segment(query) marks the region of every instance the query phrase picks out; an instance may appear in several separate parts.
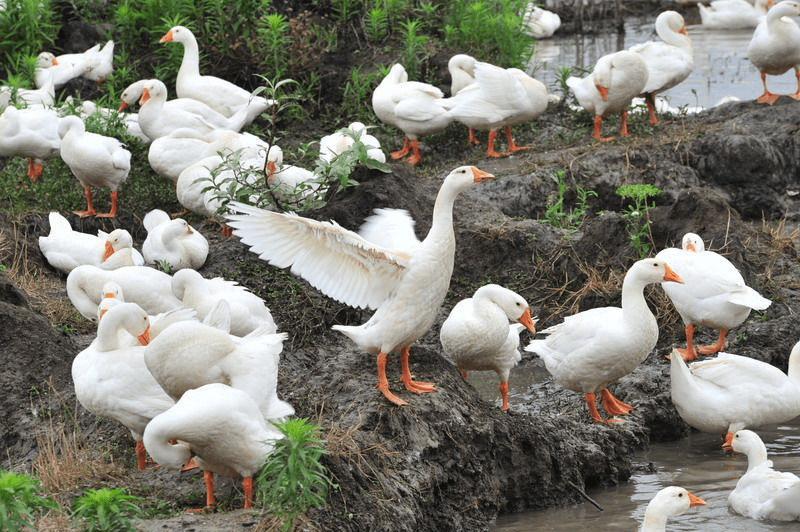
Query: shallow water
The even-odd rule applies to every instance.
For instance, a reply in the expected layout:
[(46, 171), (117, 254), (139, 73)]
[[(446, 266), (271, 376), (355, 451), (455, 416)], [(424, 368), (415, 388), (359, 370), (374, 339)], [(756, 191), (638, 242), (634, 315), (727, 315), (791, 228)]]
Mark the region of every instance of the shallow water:
[[(705, 108), (711, 107), (727, 96), (734, 96), (742, 100), (753, 100), (762, 94), (763, 90), (758, 70), (747, 60), (746, 51), (753, 30), (719, 31), (706, 30), (700, 25), (691, 25), (687, 29), (693, 44), (695, 65), (692, 74), (680, 84), (662, 94), (674, 108), (701, 106)], [(624, 34), (611, 33), (588, 35), (557, 35), (551, 39), (538, 41), (530, 71), (537, 69), (533, 75), (545, 84), (550, 92), (561, 95), (558, 73), (561, 67), (574, 67), (591, 68), (599, 57), (650, 40), (657, 40), (653, 27), (653, 19), (636, 18), (626, 22)], [(778, 94), (789, 94), (797, 91), (797, 81), (791, 69), (780, 76), (767, 76), (767, 83), (771, 92)], [(581, 78), (586, 74), (576, 73)]]
[[(729, 455), (721, 449), (721, 435), (692, 432), (689, 437), (673, 442), (652, 444), (649, 449), (636, 454), (633, 470), (638, 471), (626, 482), (614, 488), (591, 491), (587, 494), (602, 507), (601, 512), (588, 502), (561, 508), (520, 513), (500, 516), (491, 528), (493, 532), (553, 531), (564, 532), (578, 532), (608, 530), (636, 530), (642, 520), (647, 503), (663, 487), (674, 485), (682, 486), (705, 501), (708, 505), (694, 508), (687, 513), (669, 520), (667, 530), (702, 530), (706, 532), (727, 532), (744, 531), (751, 532), (774, 531), (784, 532), (800, 530), (800, 523), (787, 523), (756, 521), (731, 513), (727, 507), (727, 496), (746, 469), (747, 461), (743, 455)], [(776, 470), (793, 472), (800, 475), (800, 416), (790, 423), (756, 431), (765, 443)], [(510, 402), (513, 408), (516, 391), (523, 392), (532, 384), (548, 377), (547, 371), (534, 365), (523, 365), (512, 370), (509, 385)], [(471, 372), (467, 378), (483, 397), (499, 405), (498, 379), (494, 372)]]

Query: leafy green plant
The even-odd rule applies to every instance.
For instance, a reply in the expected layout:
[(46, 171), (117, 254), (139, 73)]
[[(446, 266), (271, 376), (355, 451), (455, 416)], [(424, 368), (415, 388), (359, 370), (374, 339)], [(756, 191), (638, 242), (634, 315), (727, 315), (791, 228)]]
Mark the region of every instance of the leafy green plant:
[(40, 494), (42, 490), (39, 479), (28, 475), (5, 471), (1, 471), (0, 476), (0, 529), (8, 531), (17, 531), (27, 529), (34, 529), (34, 522), (38, 513), (44, 510), (57, 508), (56, 503), (51, 498)]
[(289, 22), (282, 14), (269, 14), (264, 18), (265, 24), (259, 27), (259, 36), (262, 41), (265, 67), (268, 71), (272, 73), (272, 79), (281, 79), (286, 75), (289, 69), (289, 53), (291, 41), (289, 34)]
[(589, 209), (588, 201), (592, 197), (597, 197), (597, 193), (592, 190), (588, 190), (576, 185), (577, 200), (574, 208), (566, 210), (564, 206), (565, 193), (570, 189), (564, 179), (564, 172), (560, 169), (551, 177), (557, 186), (557, 193), (551, 202), (548, 202), (548, 206), (545, 212), (545, 220), (555, 227), (566, 229), (572, 232), (577, 230), (585, 217)]
[(347, 23), (355, 14), (361, 10), (362, 6), (361, 0), (331, 0), (331, 6), (339, 23)]
[(649, 184), (632, 184), (618, 187), (616, 193), (624, 199), (629, 199), (633, 202), (623, 210), (627, 230), (631, 238), (632, 247), (636, 250), (640, 258), (645, 258), (649, 255), (652, 242), (652, 237), (650, 229), (649, 209), (653, 207), (654, 203), (647, 202), (649, 198), (654, 197), (662, 193), (661, 189)]
[(327, 477), (325, 468), (320, 460), (327, 452), (324, 447), (325, 441), (321, 438), (322, 428), (309, 422), (306, 418), (295, 418), (275, 425), (285, 438), (277, 441), (274, 450), (267, 458), (256, 479), (256, 500), (284, 522), (283, 530), (291, 530), (295, 518), (310, 509), (324, 505), (329, 488), (339, 488)]
[(424, 62), (428, 56), (425, 46), (429, 39), (425, 34), (421, 33), (423, 29), (423, 24), (418, 20), (409, 20), (401, 22), (402, 32), (402, 38), (404, 46), (402, 50), (402, 63), (405, 68), (408, 75), (408, 79), (414, 80), (419, 78), (420, 74), (420, 64)]
[(129, 521), (144, 515), (137, 504), (140, 498), (125, 493), (123, 489), (102, 488), (89, 490), (81, 497), (76, 500), (73, 506), (72, 518), (79, 521), (86, 532), (124, 532), (136, 530)]
[(344, 86), (342, 98), (342, 104), (339, 114), (367, 122), (372, 120), (371, 94), (376, 86), (385, 75), (383, 71), (373, 72), (362, 72), (362, 65), (358, 65), (350, 71), (350, 75)]
[(367, 11), (363, 21), (365, 34), (369, 40), (376, 42), (381, 41), (387, 37), (389, 29), (389, 21), (386, 9), (380, 6), (377, 6)]
[(57, 32), (58, 28), (55, 23), (55, 15), (52, 0), (5, 0), (0, 15), (0, 31), (3, 35), (2, 48), (0, 48), (0, 59), (5, 66), (18, 64), (21, 57), (35, 56), (41, 52), (53, 48), (53, 39)]

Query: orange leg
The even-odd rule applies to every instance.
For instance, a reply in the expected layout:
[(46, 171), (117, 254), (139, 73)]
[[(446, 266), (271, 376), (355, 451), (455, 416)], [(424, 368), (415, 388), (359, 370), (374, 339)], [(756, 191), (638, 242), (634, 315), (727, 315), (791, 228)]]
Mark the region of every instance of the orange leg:
[(378, 380), (377, 387), (389, 401), (399, 406), (407, 405), (408, 403), (390, 392), (385, 366), (386, 366), (387, 356), (385, 353), (379, 353), (377, 357), (378, 375)]
[(214, 493), (213, 473), (208, 470), (204, 470), (204, 478), (206, 490), (206, 508), (214, 508), (216, 504)]
[(627, 415), (632, 409), (632, 407), (613, 396), (606, 388), (601, 391), (601, 401), (604, 409), (611, 415)]
[(143, 470), (147, 469), (146, 464), (146, 450), (142, 441), (137, 441), (135, 445), (135, 451), (137, 459), (137, 470)]
[(511, 153), (522, 150), (532, 149), (530, 147), (518, 146), (514, 143), (510, 126), (506, 125), (504, 128), (506, 134), (508, 145), (508, 151)]
[(509, 410), (508, 399), (508, 382), (501, 382), (499, 387), (502, 399), (502, 404), (501, 409), (505, 411)]
[(247, 477), (243, 479), (243, 486), (245, 497), (244, 509), (252, 508), (253, 494), (253, 481), (252, 477)]
[(406, 162), (410, 163), (411, 165), (415, 165), (421, 161), (421, 156), (419, 152), (418, 145), (418, 140), (413, 140), (415, 141), (410, 141), (409, 145), (413, 153), (411, 156), (406, 159)]
[(113, 191), (109, 194), (112, 202), (111, 210), (107, 213), (103, 213), (95, 215), (98, 217), (107, 217), (112, 218), (117, 216), (117, 205), (118, 195), (117, 191)]
[(646, 95), (645, 99), (649, 114), (650, 122), (651, 125), (655, 125), (659, 123), (658, 119), (655, 112), (655, 98), (654, 94), (650, 93)]
[(486, 155), (489, 157), (499, 157), (506, 154), (502, 153), (499, 153), (494, 150), (494, 146), (497, 134), (496, 130), (490, 130), (488, 136), (488, 145)]
[(800, 70), (796, 69), (795, 70), (795, 74), (797, 81), (797, 90), (795, 93), (788, 95), (792, 98), (796, 100), (800, 100)]
[(469, 128), (468, 145), (471, 144), (480, 144), (480, 141), (475, 137), (473, 128)]
[(87, 211), (73, 211), (81, 217), (85, 217), (95, 215), (96, 211), (92, 205), (91, 196), (91, 192), (89, 188), (84, 188), (84, 192), (87, 204)]
[(617, 422), (621, 421), (613, 418), (606, 420), (602, 419), (597, 409), (596, 404), (595, 393), (586, 393), (585, 398), (589, 412), (594, 422)]
[(596, 114), (594, 121), (593, 137), (602, 142), (605, 142), (613, 139), (613, 137), (609, 137), (603, 138), (600, 134), (602, 123), (602, 116)]
[(621, 127), (620, 136), (629, 136), (629, 133), (627, 127), (627, 111), (622, 111), (621, 114)]
[(466, 379), (468, 374), (466, 373), (468, 372), (460, 368), (458, 368), (458, 369), (462, 376)]
[(400, 150), (390, 153), (390, 156), (394, 159), (398, 159), (403, 157), (408, 154), (410, 147), (410, 140), (405, 136), (402, 148)]
[(409, 357), (410, 347), (405, 347), (401, 352), (401, 366), (402, 374), (400, 380), (406, 387), (410, 391), (418, 394), (431, 392), (435, 391), (434, 383), (430, 382), (417, 382), (413, 380), (410, 370)]
[(32, 180), (37, 180), (41, 175), (43, 171), (43, 166), (35, 163), (34, 158), (30, 156), (29, 160), (28, 171), (27, 176)]
[(726, 341), (726, 330), (721, 328), (719, 335), (717, 343), (711, 345), (705, 346), (698, 346), (697, 351), (701, 354), (707, 355), (710, 354), (714, 354), (724, 349)]
[(687, 342), (687, 347), (684, 349), (677, 349), (683, 359), (688, 362), (697, 359), (697, 353), (695, 350), (693, 343), (693, 338), (694, 326), (690, 324), (685, 326), (685, 334)]
[(774, 104), (780, 96), (769, 92), (767, 88), (766, 77), (766, 72), (761, 71), (760, 76), (761, 74), (762, 83), (764, 88), (764, 92), (757, 100), (758, 103), (766, 103), (770, 105)]

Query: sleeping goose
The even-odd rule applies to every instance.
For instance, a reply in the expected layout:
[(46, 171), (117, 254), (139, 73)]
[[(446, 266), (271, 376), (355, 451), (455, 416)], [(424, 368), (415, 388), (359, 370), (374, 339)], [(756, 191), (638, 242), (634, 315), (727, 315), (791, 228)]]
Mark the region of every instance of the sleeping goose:
[(176, 78), (176, 91), (179, 98), (192, 98), (203, 102), (213, 108), (226, 117), (231, 117), (241, 110), (246, 109), (246, 119), (243, 125), (248, 125), (274, 102), (259, 96), (254, 96), (248, 91), (226, 80), (213, 76), (200, 74), (199, 67), (199, 48), (194, 34), (187, 28), (183, 26), (174, 26), (160, 39), (159, 43), (174, 42), (182, 43), (184, 50), (183, 58)]
[(408, 81), (408, 74), (402, 65), (394, 64), (390, 70), (373, 92), (372, 97), (373, 111), (380, 120), (403, 131), (404, 135), (403, 148), (390, 154), (393, 159), (399, 159), (413, 152), (406, 160), (413, 166), (421, 161), (418, 145), (418, 139), (423, 136), (437, 133), (445, 129), (453, 119), (442, 105), (443, 93), (436, 87), (422, 82)]
[(629, 50), (639, 55), (644, 61), (647, 66), (648, 72), (647, 82), (641, 94), (645, 99), (649, 112), (651, 124), (657, 124), (658, 120), (655, 112), (655, 96), (677, 85), (683, 81), (691, 74), (694, 64), (692, 44), (687, 34), (684, 19), (678, 12), (669, 10), (659, 14), (655, 22), (655, 30), (661, 41), (650, 41), (633, 46)]
[(747, 49), (747, 57), (759, 71), (764, 89), (764, 93), (756, 100), (760, 103), (773, 104), (780, 96), (767, 91), (766, 75), (781, 75), (792, 67), (798, 80), (798, 90), (789, 96), (800, 101), (800, 28), (795, 21), (790, 18), (800, 16), (800, 3), (793, 0), (785, 0), (778, 3), (768, 11), (767, 16), (757, 25)]
[(624, 50), (603, 56), (597, 62), (592, 72), (584, 78), (571, 77), (567, 79), (566, 83), (582, 107), (594, 116), (594, 124), (593, 137), (601, 141), (611, 140), (611, 138), (603, 138), (600, 133), (603, 117), (610, 113), (621, 113), (620, 136), (628, 136), (627, 123), (627, 109), (632, 99), (641, 93), (646, 85), (648, 77), (648, 67), (639, 54)]
[(755, 28), (767, 13), (769, 8), (775, 3), (771, 0), (757, 0), (753, 3), (743, 0), (714, 0), (708, 5), (697, 3), (701, 19), (702, 26), (707, 29), (724, 30), (730, 30), (750, 28)]
[[(70, 115), (61, 119), (58, 128), (58, 133), (61, 139), (61, 157), (83, 187), (88, 210), (75, 212), (81, 216), (116, 217), (117, 211), (118, 189), (127, 178), (131, 167), (131, 153), (125, 149), (120, 141), (115, 138), (85, 131), (84, 122), (78, 116)], [(104, 187), (110, 189), (111, 207), (108, 213), (97, 214), (92, 204), (92, 195), (90, 187)]]
[(330, 162), (337, 156), (351, 148), (355, 143), (356, 139), (366, 146), (368, 157), (381, 163), (385, 163), (386, 159), (385, 155), (377, 138), (367, 132), (367, 126), (360, 122), (351, 122), (347, 128), (343, 128), (329, 135), (322, 137), (320, 141), (319, 156), (323, 161)]
[[(440, 339), (445, 355), (452, 359), (463, 376), (467, 377), (467, 371), (495, 371), (500, 379), (500, 389), (502, 400), (501, 410), (508, 410), (508, 383), (510, 371), (521, 359), (519, 351), (519, 334), (525, 328), (535, 334), (534, 322), (531, 317), (530, 308), (525, 299), (514, 292), (496, 284), (487, 284), (477, 289), (472, 298), (463, 299), (456, 304), (443, 324), (440, 331)], [(509, 325), (509, 321), (517, 322)]]
[(234, 233), (262, 259), (277, 267), (290, 267), (292, 271), (329, 296), (350, 306), (377, 309), (372, 317), (362, 326), (334, 325), (333, 329), (342, 332), (368, 353), (377, 354), (378, 388), (389, 401), (397, 405), (406, 405), (405, 401), (391, 392), (386, 374), (387, 355), (396, 351), (401, 352), (402, 380), (408, 390), (417, 393), (434, 392), (433, 383), (417, 383), (412, 378), (409, 365), (409, 347), (430, 329), (447, 292), (454, 264), (455, 238), (453, 227), (453, 205), (457, 195), (478, 182), (494, 177), (473, 166), (462, 166), (452, 171), (443, 181), (434, 206), (431, 228), (424, 241), (418, 242), (410, 223), (383, 233), (404, 234), (403, 242), (414, 244), (404, 251), (376, 244), (334, 223), (317, 221), (290, 214), (280, 214), (233, 202), (229, 205), (235, 213), (227, 216)]
[(766, 447), (761, 439), (756, 433), (749, 430), (738, 430), (726, 447), (737, 453), (744, 453), (747, 457), (747, 470), (738, 481), (735, 487), (728, 496), (728, 506), (735, 512), (755, 520), (789, 521), (800, 521), (800, 478), (794, 473), (774, 471), (772, 461), (768, 460)]
[(600, 391), (603, 408), (611, 415), (621, 415), (629, 413), (632, 407), (616, 399), (607, 389), (610, 384), (634, 370), (648, 355), (655, 346), (658, 339), (658, 325), (644, 298), (643, 291), (646, 285), (663, 281), (681, 283), (681, 279), (664, 261), (656, 259), (643, 259), (633, 264), (625, 275), (622, 286), (621, 307), (602, 307), (587, 310), (565, 318), (563, 322), (542, 331), (548, 337), (541, 340), (533, 340), (524, 350), (540, 355), (547, 369), (559, 384), (571, 390), (584, 393), (591, 417), (596, 422), (604, 421), (598, 413), (595, 402), (595, 393)]
[(688, 492), (686, 489), (676, 486), (671, 486), (661, 489), (651, 500), (647, 505), (643, 522), (639, 532), (664, 532), (668, 518), (680, 515), (687, 511), (692, 507), (706, 505), (705, 501)]
[[(682, 239), (682, 249), (668, 248), (659, 252), (656, 257), (668, 262), (685, 282), (680, 285), (666, 283), (662, 285), (684, 321), (687, 348), (678, 350), (686, 361), (691, 361), (697, 357), (697, 352), (704, 354), (712, 354), (724, 349), (727, 330), (742, 324), (752, 309), (763, 310), (770, 306), (771, 302), (746, 285), (741, 275), (734, 265), (724, 257), (712, 251), (705, 250), (703, 239), (694, 233), (686, 233)], [(694, 327), (705, 326), (720, 330), (719, 338), (716, 344), (709, 346), (698, 346), (696, 350), (693, 343)]]
[(167, 213), (159, 209), (154, 209), (147, 213), (142, 222), (147, 232), (147, 236), (142, 246), (142, 253), (147, 264), (155, 264), (161, 261), (166, 261), (174, 272), (184, 268), (198, 269), (204, 264), (208, 254), (209, 246), (207, 239), (198, 231), (181, 218), (172, 219)]
[(725, 440), (729, 442), (736, 431), (748, 427), (752, 428), (786, 422), (800, 415), (800, 341), (791, 350), (788, 365), (788, 374), (767, 363), (743, 356), (720, 352), (715, 358), (692, 363), (688, 366), (674, 350), (671, 358), (670, 372), (672, 401), (681, 417), (691, 426), (703, 432), (725, 434)]
[(214, 495), (213, 480), (214, 473), (229, 477), (242, 478), (245, 499), (244, 508), (252, 507), (253, 491), (252, 478), (259, 470), (274, 446), (274, 441), (282, 438), (282, 433), (263, 419), (256, 404), (248, 394), (223, 384), (214, 383), (187, 391), (174, 406), (154, 418), (147, 426), (143, 434), (144, 445), (151, 457), (159, 464), (170, 469), (183, 469), (193, 457), (204, 472), (206, 491), (206, 507), (214, 507), (216, 503)]
[(561, 20), (558, 14), (540, 7), (531, 2), (526, 6), (522, 21), (524, 32), (535, 39), (545, 39), (550, 37), (557, 31), (561, 24)]

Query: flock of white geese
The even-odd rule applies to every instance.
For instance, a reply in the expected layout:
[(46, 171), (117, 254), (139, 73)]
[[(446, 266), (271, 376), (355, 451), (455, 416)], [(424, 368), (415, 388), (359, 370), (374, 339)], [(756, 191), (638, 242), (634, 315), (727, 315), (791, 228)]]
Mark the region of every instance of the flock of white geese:
[[(181, 469), (193, 458), (206, 474), (207, 505), (213, 505), (213, 473), (244, 479), (246, 508), (252, 501), (252, 477), (281, 435), (269, 422), (293, 415), (293, 407), (278, 397), (277, 375), (285, 333), (279, 333), (265, 301), (237, 284), (220, 278), (206, 279), (199, 272), (208, 254), (208, 241), (185, 221), (154, 210), (143, 219), (148, 235), (139, 254), (125, 229), (95, 236), (73, 231), (65, 217), (51, 212), (49, 235), (40, 237), (40, 249), (52, 266), (67, 274), (67, 295), (83, 316), (98, 321), (97, 338), (74, 359), (73, 372), (76, 394), (87, 411), (122, 422), (136, 440), (138, 467), (146, 468), (146, 453), (163, 466)], [(731, 510), (754, 519), (800, 520), (800, 478), (773, 471), (760, 438), (749, 429), (790, 420), (800, 415), (800, 342), (791, 353), (788, 375), (765, 363), (723, 352), (726, 332), (771, 303), (746, 285), (734, 264), (705, 247), (700, 236), (689, 233), (679, 249), (667, 249), (630, 267), (623, 282), (621, 307), (596, 308), (567, 317), (524, 348), (540, 356), (557, 383), (583, 394), (594, 422), (613, 422), (633, 409), (609, 393), (608, 386), (637, 367), (655, 347), (660, 329), (642, 294), (646, 285), (660, 282), (686, 324), (687, 347), (671, 355), (672, 400), (681, 416), (699, 431), (726, 433), (725, 447), (747, 454), (749, 466), (728, 499)], [(225, 222), (263, 260), (301, 276), (325, 294), (348, 305), (376, 311), (362, 326), (333, 326), (377, 359), (378, 389), (389, 402), (404, 406), (408, 402), (391, 390), (386, 372), (387, 356), (399, 352), (403, 388), (417, 394), (435, 392), (435, 383), (414, 381), (409, 360), (411, 345), (431, 329), (449, 288), (455, 252), (453, 206), (459, 193), (494, 176), (473, 166), (461, 166), (444, 177), (433, 211), (431, 228), (423, 240), (417, 239), (407, 212), (380, 208), (357, 233), (337, 225), (233, 202)], [(160, 41), (182, 43), (185, 52), (177, 80), (177, 100), (167, 100), (167, 89), (159, 79), (136, 82), (123, 93), (120, 109), (139, 103), (138, 116), (127, 122), (131, 132), (150, 142), (149, 160), (156, 171), (175, 181), (179, 200), (199, 177), (221, 163), (218, 151), (241, 149), (259, 166), (296, 187), (304, 176), (291, 177), (280, 153), (241, 129), (273, 103), (219, 78), (200, 75), (198, 44), (189, 29), (176, 25)], [(493, 156), (496, 131), (505, 129), (509, 151), (526, 148), (514, 145), (510, 128), (542, 114), (549, 99), (544, 85), (516, 69), (504, 69), (460, 54), (451, 58), (451, 97), (432, 86), (408, 80), (402, 65), (394, 65), (372, 95), (377, 118), (404, 131), (404, 148), (392, 156), (419, 163), (418, 139), (458, 121), (473, 129), (490, 131), (487, 155)], [(39, 55), (43, 90), (18, 93), (30, 106), (25, 110), (9, 105), (0, 118), (0, 154), (30, 157), (29, 177), (41, 175), (39, 160), (60, 155), (84, 188), (88, 208), (79, 215), (116, 216), (117, 191), (130, 169), (130, 153), (115, 139), (86, 132), (79, 116), (59, 117), (46, 96), (61, 80), (48, 70), (69, 64), (72, 72), (99, 80), (109, 72), (104, 59), (114, 43), (78, 59)], [(601, 117), (613, 111), (624, 114), (632, 98), (642, 95), (652, 110), (655, 95), (680, 82), (691, 68), (691, 51), (680, 14), (667, 10), (655, 20), (660, 39), (600, 59), (590, 77), (568, 81), (580, 103), (596, 116), (594, 136), (600, 138)], [(520, 359), (521, 330), (536, 332), (529, 305), (520, 295), (498, 285), (485, 285), (454, 307), (439, 332), (443, 351), (461, 372), (494, 370), (500, 378), (501, 409), (508, 410), (508, 374)], [(800, 30), (784, 17), (800, 15), (800, 4), (789, 0), (773, 6), (755, 29), (750, 55), (764, 76), (800, 66), (775, 49), (793, 43), (800, 53)], [(681, 487), (662, 489), (648, 507), (643, 530), (663, 530), (666, 519), (704, 502)], [(332, 157), (347, 147), (346, 138), (369, 138), (363, 124), (353, 124), (351, 133), (321, 140), (323, 156)], [(90, 187), (111, 189), (112, 211), (98, 215), (93, 208)], [(694, 346), (695, 327), (720, 330), (715, 346)], [(217, 209), (205, 198), (180, 201), (189, 209), (211, 216)], [(26, 138), (27, 151), (8, 151), (13, 131)], [(378, 141), (366, 140), (375, 158), (384, 158)], [(33, 149), (37, 135), (52, 141), (48, 149)], [(597, 408), (596, 393), (611, 419), (604, 419)], [(698, 353), (718, 356), (687, 365)], [(176, 273), (171, 275), (151, 266), (167, 263)], [(773, 103), (765, 82), (765, 94), (758, 100)]]

